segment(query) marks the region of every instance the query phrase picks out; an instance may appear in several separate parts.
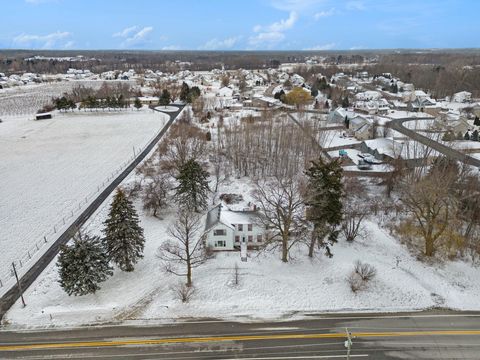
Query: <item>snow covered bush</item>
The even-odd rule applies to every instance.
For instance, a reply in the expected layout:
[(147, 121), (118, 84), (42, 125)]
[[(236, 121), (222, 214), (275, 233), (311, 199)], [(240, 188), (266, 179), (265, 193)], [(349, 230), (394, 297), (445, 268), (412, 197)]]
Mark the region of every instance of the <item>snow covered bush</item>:
[(353, 293), (357, 293), (358, 291), (362, 290), (366, 287), (366, 283), (362, 279), (355, 271), (352, 271), (350, 275), (346, 279), (348, 284), (350, 288)]
[(355, 268), (354, 269), (355, 273), (357, 273), (363, 281), (367, 282), (373, 279), (376, 275), (376, 271), (375, 267), (367, 263), (362, 263), (362, 262), (358, 260), (355, 264)]
[(362, 263), (361, 261), (357, 261), (354, 266), (353, 270), (347, 278), (347, 282), (350, 288), (353, 293), (363, 290), (367, 288), (368, 284), (376, 275), (376, 271), (375, 267), (367, 263)]
[(180, 300), (184, 303), (188, 303), (191, 299), (195, 293), (195, 288), (192, 286), (188, 286), (184, 283), (179, 283), (171, 288), (174, 293), (176, 298)]

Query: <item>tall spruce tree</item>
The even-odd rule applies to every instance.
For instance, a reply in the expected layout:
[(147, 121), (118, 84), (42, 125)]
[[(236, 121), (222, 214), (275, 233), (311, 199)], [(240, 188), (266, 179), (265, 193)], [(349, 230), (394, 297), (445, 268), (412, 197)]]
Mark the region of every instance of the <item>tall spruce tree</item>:
[(305, 172), (308, 180), (305, 202), (307, 206), (307, 220), (311, 222), (313, 226), (312, 235), (309, 246), (309, 256), (313, 257), (315, 246), (325, 248), (327, 256), (331, 257), (330, 245), (336, 242), (339, 233), (338, 226), (341, 222), (342, 218), (342, 198), (343, 194), (342, 173), (342, 169), (338, 161), (332, 161), (328, 162), (321, 159), (312, 162), (311, 167)]
[(189, 99), (190, 89), (187, 83), (183, 82), (182, 85), (179, 98), (180, 98), (181, 101), (188, 102)]
[(209, 174), (205, 171), (197, 161), (190, 159), (181, 166), (177, 177), (178, 185), (175, 189), (175, 197), (180, 204), (193, 211), (197, 212), (201, 209), (207, 208), (207, 194), (209, 190), (208, 179)]
[(106, 254), (99, 237), (95, 236), (84, 235), (77, 233), (74, 237), (73, 244), (62, 246), (57, 264), (60, 278), (59, 283), (68, 295), (84, 295), (94, 293), (100, 289), (99, 283), (105, 281), (113, 272)]
[(170, 92), (166, 89), (164, 89), (161, 94), (159, 101), (159, 105), (163, 106), (167, 107), (166, 106), (170, 104), (171, 97)]
[(141, 100), (137, 97), (136, 97), (134, 102), (134, 106), (138, 111), (141, 107), (142, 109), (142, 104)]
[(134, 270), (134, 266), (140, 258), (143, 258), (144, 243), (145, 241), (143, 233), (143, 229), (139, 226), (139, 220), (135, 209), (131, 201), (127, 198), (122, 190), (118, 188), (111, 205), (109, 215), (104, 223), (105, 227), (103, 231), (105, 235), (103, 239), (104, 245), (110, 259), (123, 271), (129, 272)]

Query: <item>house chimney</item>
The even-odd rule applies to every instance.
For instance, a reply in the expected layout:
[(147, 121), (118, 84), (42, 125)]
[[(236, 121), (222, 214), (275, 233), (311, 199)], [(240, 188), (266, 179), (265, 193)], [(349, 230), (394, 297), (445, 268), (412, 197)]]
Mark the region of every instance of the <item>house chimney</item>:
[(222, 204), (219, 204), (218, 209), (218, 214), (217, 217), (218, 215), (218, 220), (220, 220), (221, 212)]

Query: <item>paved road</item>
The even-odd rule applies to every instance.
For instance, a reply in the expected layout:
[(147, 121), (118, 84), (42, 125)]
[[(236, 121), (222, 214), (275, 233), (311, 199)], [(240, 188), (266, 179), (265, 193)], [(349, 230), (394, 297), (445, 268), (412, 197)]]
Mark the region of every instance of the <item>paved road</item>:
[(480, 359), (480, 313), (426, 312), (409, 314), (349, 314), (339, 315), (331, 314), (307, 316), (306, 320), (267, 323), (261, 322), (249, 323), (227, 322), (211, 320), (146, 326), (120, 326), (20, 332), (0, 331), (0, 359), (95, 359), (263, 359), (345, 359), (347, 352), (344, 345), (347, 328), (351, 334), (353, 343), (350, 359)]
[[(40, 259), (32, 265), (30, 269), (21, 277), (20, 282), (23, 290), (27, 289), (36, 279), (47, 266), (56, 256), (61, 246), (66, 243), (71, 239), (73, 233), (85, 223), (107, 198), (117, 187), (135, 168), (153, 148), (166, 132), (177, 116), (183, 108), (183, 106), (178, 106), (178, 111), (166, 114), (171, 118), (159, 133), (122, 173), (111, 182), (106, 189), (101, 192), (98, 196), (73, 222), (59, 237), (56, 241), (52, 243), (50, 247)], [(0, 320), (14, 303), (19, 299), (20, 294), (16, 284), (0, 298)]]
[(386, 126), (403, 134), (414, 140), (427, 146), (437, 151), (447, 157), (451, 159), (457, 160), (469, 165), (480, 167), (480, 160), (467, 155), (457, 150), (453, 149), (427, 137), (418, 133), (418, 132), (406, 128), (403, 124), (408, 121), (424, 120), (427, 119), (431, 120), (431, 118), (402, 118), (393, 120), (387, 123)]

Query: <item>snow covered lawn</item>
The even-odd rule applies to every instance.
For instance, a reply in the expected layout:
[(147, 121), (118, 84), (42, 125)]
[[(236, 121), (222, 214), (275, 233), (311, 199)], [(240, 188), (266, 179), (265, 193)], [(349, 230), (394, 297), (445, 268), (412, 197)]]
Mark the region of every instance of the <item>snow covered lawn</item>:
[(0, 193), (0, 248), (2, 252), (0, 259), (0, 277), (4, 282), (13, 261), (22, 257), (26, 258), (27, 251), (36, 251), (36, 243), (43, 240), (45, 234), (49, 240), (54, 240), (53, 225), (56, 224), (57, 228), (63, 224), (62, 218), (68, 219), (79, 211), (78, 204), (85, 201), (85, 197), (95, 195), (98, 186), (102, 187), (102, 182), (125, 166), (133, 158), (133, 146), (137, 152), (145, 146), (162, 127), (168, 119), (167, 115), (147, 110), (139, 110), (110, 113), (80, 112), (61, 114), (56, 114), (52, 120), (33, 121), (26, 117), (5, 117), (0, 125), (0, 151), (2, 158), (0, 165), (1, 182)]
[[(320, 256), (312, 260), (306, 257), (306, 249), (298, 249), (290, 263), (281, 263), (279, 253), (264, 253), (250, 252), (248, 262), (241, 262), (239, 252), (221, 253), (202, 267), (194, 269), (193, 277), (196, 293), (190, 303), (184, 304), (173, 295), (172, 286), (183, 280), (173, 275), (164, 274), (155, 250), (166, 238), (166, 229), (174, 216), (170, 212), (163, 221), (142, 214), (141, 220), (145, 230), (146, 239), (145, 258), (140, 261), (132, 273), (115, 272), (114, 276), (102, 284), (102, 289), (95, 294), (82, 297), (68, 297), (60, 287), (55, 263), (51, 264), (33, 285), (27, 290), (25, 295), (28, 306), (23, 309), (18, 301), (5, 317), (6, 321), (13, 326), (39, 326), (76, 325), (135, 319), (140, 320), (148, 319), (160, 321), (194, 317), (210, 317), (230, 319), (276, 318), (292, 316), (300, 316), (304, 313), (327, 311), (391, 311), (425, 309), (436, 306), (461, 309), (480, 310), (480, 270), (462, 262), (449, 262), (432, 266), (419, 262), (395, 239), (378, 227), (379, 218), (367, 223), (368, 234), (364, 239), (349, 244), (343, 241), (333, 247), (334, 257), (330, 259)], [(355, 260), (361, 260), (376, 267), (378, 274), (367, 289), (354, 294), (350, 290), (345, 279), (352, 270)], [(107, 203), (90, 224), (89, 229), (98, 232), (108, 209)], [(240, 282), (238, 286), (233, 285), (235, 263), (240, 267)], [(138, 202), (137, 211), (142, 212)]]

